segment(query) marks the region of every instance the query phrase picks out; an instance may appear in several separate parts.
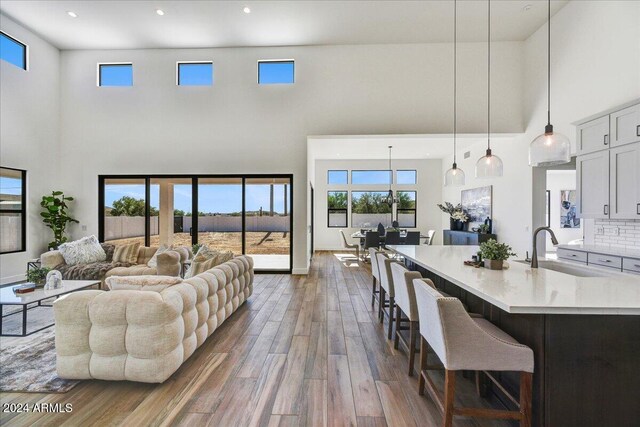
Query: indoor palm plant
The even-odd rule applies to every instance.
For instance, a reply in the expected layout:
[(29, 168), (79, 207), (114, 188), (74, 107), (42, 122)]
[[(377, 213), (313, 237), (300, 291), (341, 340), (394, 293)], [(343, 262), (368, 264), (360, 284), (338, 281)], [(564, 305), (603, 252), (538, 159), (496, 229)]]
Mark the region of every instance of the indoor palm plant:
[(512, 251), (512, 247), (504, 243), (499, 243), (494, 239), (489, 239), (488, 241), (484, 242), (480, 245), (480, 249), (481, 255), (484, 260), (484, 267), (494, 270), (502, 270), (504, 261), (505, 261), (511, 256), (516, 256), (517, 254)]
[(43, 210), (40, 214), (46, 226), (52, 229), (54, 236), (54, 240), (48, 244), (48, 250), (57, 249), (63, 243), (67, 241), (65, 234), (66, 225), (73, 222), (78, 223), (78, 221), (68, 215), (67, 211), (68, 207), (67, 202), (74, 201), (73, 197), (65, 197), (62, 191), (53, 191), (51, 195), (42, 197), (41, 206)]

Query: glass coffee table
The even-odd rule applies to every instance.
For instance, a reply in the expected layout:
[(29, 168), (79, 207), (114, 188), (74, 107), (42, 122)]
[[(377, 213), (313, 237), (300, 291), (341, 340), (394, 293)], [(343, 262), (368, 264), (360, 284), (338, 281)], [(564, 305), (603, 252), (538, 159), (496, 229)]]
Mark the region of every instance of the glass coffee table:
[[(60, 288), (50, 290), (46, 290), (39, 288), (32, 292), (24, 294), (15, 294), (12, 289), (21, 285), (9, 286), (0, 288), (0, 315), (4, 306), (22, 306), (22, 310), (7, 314), (2, 316), (0, 320), (0, 336), (24, 337), (48, 328), (54, 325), (54, 322), (48, 325), (27, 333), (27, 315), (29, 310), (40, 307), (50, 307), (52, 305), (42, 304), (43, 301), (51, 298), (55, 298), (76, 291), (100, 285), (100, 281), (94, 280), (63, 280)], [(6, 334), (3, 330), (3, 324), (6, 317), (22, 313), (22, 334)]]

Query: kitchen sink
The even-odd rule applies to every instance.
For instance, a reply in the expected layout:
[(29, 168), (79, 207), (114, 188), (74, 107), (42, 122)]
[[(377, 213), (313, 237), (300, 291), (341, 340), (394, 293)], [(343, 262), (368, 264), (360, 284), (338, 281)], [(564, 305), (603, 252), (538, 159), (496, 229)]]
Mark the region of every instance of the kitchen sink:
[[(613, 275), (606, 271), (585, 266), (581, 266), (552, 260), (539, 260), (538, 268), (550, 270), (578, 277), (609, 277)], [(518, 260), (515, 262), (530, 265), (530, 262), (523, 260)]]

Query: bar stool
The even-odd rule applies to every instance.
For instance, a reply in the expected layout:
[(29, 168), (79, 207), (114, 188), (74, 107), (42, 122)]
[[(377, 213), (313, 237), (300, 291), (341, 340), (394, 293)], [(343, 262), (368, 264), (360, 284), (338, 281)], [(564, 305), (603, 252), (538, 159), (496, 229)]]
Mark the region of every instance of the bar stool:
[[(388, 320), (388, 339), (391, 340), (394, 320), (395, 294), (393, 280), (391, 274), (391, 263), (397, 263), (397, 261), (389, 259), (384, 253), (377, 253), (376, 255), (378, 263), (380, 279), (379, 313), (379, 319), (382, 324), (384, 320), (384, 316), (387, 316)], [(386, 296), (388, 293), (388, 301)], [(388, 307), (388, 311), (384, 309)]]
[[(444, 415), (443, 423), (445, 427), (451, 427), (454, 415), (474, 417), (520, 420), (520, 427), (529, 427), (531, 423), (532, 385), (532, 374), (534, 370), (533, 350), (521, 344), (484, 318), (473, 318), (465, 311), (461, 302), (456, 298), (444, 297), (421, 280), (413, 280), (414, 288), (418, 310), (421, 339), (419, 394), (423, 395), (425, 388)], [(520, 395), (518, 401), (499, 385), (491, 375), (487, 375), (519, 408), (519, 412), (481, 408), (454, 407), (456, 372), (460, 370), (489, 371), (513, 371), (520, 372)], [(444, 399), (427, 373), (432, 367), (427, 366), (426, 355), (429, 347), (435, 352), (445, 368)]]
[(372, 281), (372, 307), (374, 307), (376, 298), (380, 305), (380, 300), (379, 295), (380, 291), (378, 288), (380, 281), (379, 265), (378, 264), (377, 254), (382, 254), (386, 257), (387, 256), (385, 252), (379, 251), (374, 248), (369, 248), (370, 257), (371, 265), (371, 270), (373, 278)]
[[(394, 286), (396, 309), (396, 322), (394, 348), (397, 349), (401, 340), (406, 349), (409, 357), (409, 366), (408, 375), (413, 377), (416, 346), (416, 340), (418, 333), (418, 311), (416, 303), (413, 280), (423, 280), (432, 287), (433, 283), (428, 279), (422, 279), (421, 274), (416, 271), (410, 271), (403, 265), (399, 263), (393, 263), (391, 266), (392, 277)], [(400, 331), (409, 329), (409, 337), (408, 342), (402, 335)], [(403, 326), (402, 322), (408, 322), (410, 326)], [(403, 313), (406, 318), (402, 318)]]

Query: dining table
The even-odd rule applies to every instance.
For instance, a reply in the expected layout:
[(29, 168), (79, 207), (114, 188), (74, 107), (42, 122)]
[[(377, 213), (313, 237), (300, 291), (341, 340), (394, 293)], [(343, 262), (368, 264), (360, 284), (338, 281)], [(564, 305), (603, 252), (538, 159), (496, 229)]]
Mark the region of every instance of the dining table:
[[(376, 232), (378, 231), (373, 229), (371, 230), (365, 230), (365, 234), (360, 230), (355, 232), (351, 234), (351, 237), (355, 239), (360, 239), (361, 246), (363, 246), (364, 245), (365, 235), (367, 231)], [(405, 230), (400, 232), (400, 238), (401, 242), (403, 242), (407, 235), (407, 231)], [(420, 239), (425, 239), (425, 244), (429, 244), (428, 243), (429, 236), (421, 234), (420, 235)], [(381, 236), (380, 239), (383, 244), (384, 242), (385, 236)]]

